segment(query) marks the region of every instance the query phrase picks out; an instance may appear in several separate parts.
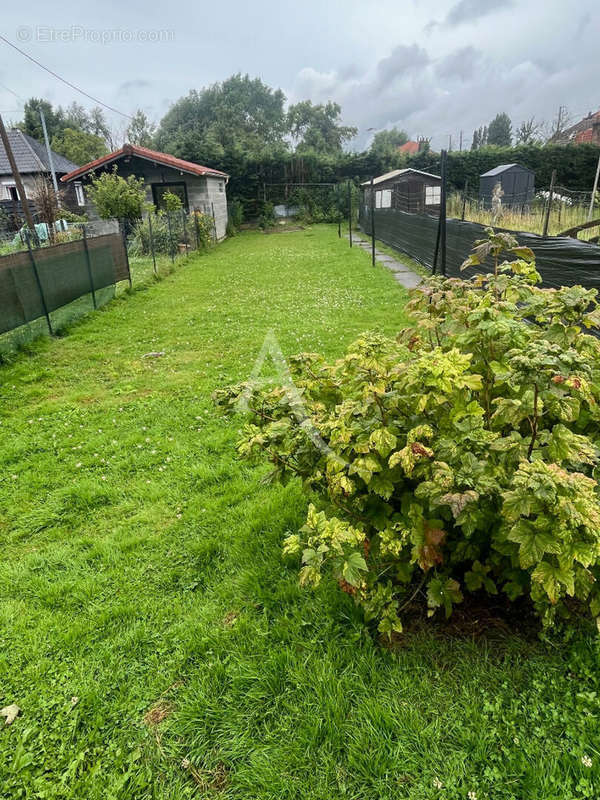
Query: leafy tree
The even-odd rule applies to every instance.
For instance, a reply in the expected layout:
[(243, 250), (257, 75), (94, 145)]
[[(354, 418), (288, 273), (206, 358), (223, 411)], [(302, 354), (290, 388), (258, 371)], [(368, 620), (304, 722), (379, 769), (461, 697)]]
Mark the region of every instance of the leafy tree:
[(155, 125), (149, 121), (148, 117), (142, 109), (138, 109), (135, 113), (129, 125), (126, 130), (126, 137), (128, 142), (134, 145), (145, 147), (152, 147)]
[(378, 131), (374, 136), (369, 151), (383, 158), (390, 158), (396, 155), (399, 147), (406, 143), (408, 139), (407, 133), (394, 127), (387, 130)]
[(112, 172), (105, 172), (98, 176), (93, 177), (89, 189), (89, 195), (99, 215), (103, 219), (135, 220), (141, 217), (144, 208), (146, 204), (146, 191), (143, 179), (130, 176), (126, 179), (118, 175), (115, 168)]
[(541, 141), (542, 124), (536, 122), (534, 117), (531, 118), (522, 122), (515, 134), (516, 144), (533, 144)]
[(46, 100), (39, 98), (32, 97), (24, 104), (24, 115), (23, 119), (17, 126), (25, 133), (39, 141), (44, 141), (43, 129), (40, 117), (40, 109), (43, 109), (49, 141), (51, 141), (56, 134), (61, 132), (66, 127), (64, 110), (59, 107), (55, 110), (50, 103)]
[(283, 105), (285, 97), (281, 90), (274, 90), (267, 86), (259, 79), (237, 73), (221, 83), (217, 83), (200, 91), (193, 90), (174, 104), (160, 122), (156, 136), (157, 148), (200, 163), (216, 164), (226, 167), (249, 156), (259, 155), (274, 147), (283, 150), (286, 121)]
[(53, 150), (79, 165), (85, 164), (108, 153), (108, 149), (104, 139), (96, 135), (80, 130), (67, 127), (61, 132), (55, 135), (52, 140), (51, 145)]
[(511, 121), (506, 113), (500, 113), (489, 124), (487, 136), (487, 144), (501, 146), (510, 146), (512, 142), (512, 130)]
[(484, 147), (488, 144), (488, 130), (487, 126), (483, 126), (473, 131), (473, 139), (471, 147), (471, 150), (477, 150)]
[(341, 151), (344, 143), (354, 137), (358, 128), (341, 125), (341, 108), (338, 103), (330, 102), (326, 104), (313, 105), (309, 99), (290, 106), (287, 117), (289, 129), (292, 136), (298, 143), (296, 149), (299, 152), (310, 150), (325, 153), (337, 153)]

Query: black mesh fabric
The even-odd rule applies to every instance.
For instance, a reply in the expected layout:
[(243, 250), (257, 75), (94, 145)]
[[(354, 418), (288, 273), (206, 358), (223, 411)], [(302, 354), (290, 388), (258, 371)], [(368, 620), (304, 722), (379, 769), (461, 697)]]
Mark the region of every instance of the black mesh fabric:
[(92, 288), (97, 291), (129, 278), (129, 267), (123, 239), (120, 234), (110, 234), (88, 239), (89, 269), (83, 239), (28, 251), (24, 251), (0, 257), (0, 333), (5, 333), (45, 315), (44, 302), (48, 312), (52, 312), (91, 292)]
[[(579, 284), (587, 288), (600, 289), (600, 249), (598, 245), (568, 237), (546, 237), (526, 232), (507, 231), (516, 237), (520, 245), (530, 247), (536, 255), (536, 266), (542, 277), (543, 285), (550, 287)], [(437, 217), (424, 214), (411, 214), (395, 209), (384, 208), (374, 210), (375, 238), (409, 256), (431, 270), (433, 266), (438, 224)], [(449, 218), (447, 224), (446, 275), (455, 277), (471, 275), (475, 270), (460, 271), (460, 266), (470, 253), (476, 239), (485, 238), (485, 225)], [(371, 210), (363, 202), (360, 207), (360, 227), (366, 234), (371, 235)], [(437, 268), (439, 273), (441, 260), (438, 255)]]

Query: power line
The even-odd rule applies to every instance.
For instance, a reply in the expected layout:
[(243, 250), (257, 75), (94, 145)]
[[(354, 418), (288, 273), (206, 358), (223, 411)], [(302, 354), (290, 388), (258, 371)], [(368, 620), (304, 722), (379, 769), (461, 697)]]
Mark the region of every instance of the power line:
[(132, 119), (131, 115), (126, 114), (94, 97), (62, 77), (22, 50), (11, 42), (0, 33), (0, 39), (22, 55), (50, 74), (57, 79), (76, 91), (103, 107), (128, 119)]

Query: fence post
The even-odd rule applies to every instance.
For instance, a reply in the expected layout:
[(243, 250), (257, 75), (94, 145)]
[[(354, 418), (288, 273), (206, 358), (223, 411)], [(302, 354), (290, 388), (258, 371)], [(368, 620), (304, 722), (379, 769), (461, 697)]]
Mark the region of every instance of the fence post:
[(187, 229), (186, 220), (186, 215), (185, 210), (182, 206), (181, 210), (182, 216), (183, 234), (186, 253), (187, 255), (188, 245)]
[(126, 226), (126, 221), (124, 217), (121, 221), (120, 226), (124, 249), (125, 253), (125, 257), (129, 282), (129, 288), (132, 289), (132, 280), (129, 260), (127, 243)]
[(375, 266), (375, 204), (374, 183), (374, 179), (372, 176), (370, 183), (370, 199), (371, 233), (371, 244), (372, 266)]
[(25, 236), (31, 262), (40, 296), (43, 309), (50, 335), (53, 336), (53, 331), (47, 306), (43, 290), (32, 249), (30, 239), (30, 234), (27, 230)]
[(441, 188), (440, 219), (440, 232), (441, 274), (446, 277), (446, 205), (447, 193), (446, 189), (447, 175), (447, 151), (441, 150), (441, 174), (442, 184)]
[(94, 284), (88, 243), (85, 222), (82, 227), (83, 240), (83, 244), (85, 255), (88, 274), (93, 303), (94, 310), (97, 310), (97, 304)]
[(152, 212), (148, 211), (149, 236), (151, 253), (153, 261), (153, 271), (155, 276), (158, 276), (157, 270), (154, 244), (151, 217)]
[(200, 250), (200, 241), (199, 226), (197, 210), (195, 208), (194, 210), (194, 224), (197, 250)]
[(594, 181), (588, 213), (587, 220), (589, 222), (592, 220), (596, 193), (600, 177), (600, 157), (599, 155)]
[(466, 204), (468, 188), (469, 183), (467, 178), (465, 181), (465, 185), (464, 189), (463, 198), (461, 218), (461, 222), (465, 220), (465, 216)]
[(214, 207), (214, 202), (211, 201), (211, 208), (212, 212), (213, 224), (214, 237), (215, 245), (217, 242), (217, 234), (216, 221)]
[(352, 196), (351, 183), (348, 179), (348, 214), (349, 236), (349, 245), (351, 249), (353, 245), (352, 234)]
[(170, 211), (171, 210), (167, 209), (167, 219), (169, 235), (170, 254), (172, 265), (174, 262), (174, 253), (173, 244), (172, 231), (171, 222)]
[(548, 231), (550, 214), (553, 197), (555, 182), (557, 172), (555, 168), (552, 172), (548, 200), (542, 234), (543, 237), (547, 236)]

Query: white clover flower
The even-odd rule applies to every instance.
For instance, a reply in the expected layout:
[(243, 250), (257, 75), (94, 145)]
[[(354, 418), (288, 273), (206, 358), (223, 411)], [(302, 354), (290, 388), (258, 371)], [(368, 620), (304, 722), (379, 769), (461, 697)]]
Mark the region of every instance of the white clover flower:
[(476, 792), (472, 791), (469, 791), (467, 795), (468, 799), (469, 800), (477, 800), (477, 796)]
[(581, 762), (585, 767), (590, 768), (591, 768), (593, 763), (591, 758), (586, 754), (581, 757)]
[(82, 465), (81, 461), (80, 463), (79, 461), (75, 466), (77, 467), (75, 468), (80, 468)]
[(106, 480), (106, 476), (104, 475), (102, 475), (101, 478), (101, 480), (105, 481)]
[(433, 787), (438, 790), (443, 788), (443, 783), (436, 776), (433, 780)]

